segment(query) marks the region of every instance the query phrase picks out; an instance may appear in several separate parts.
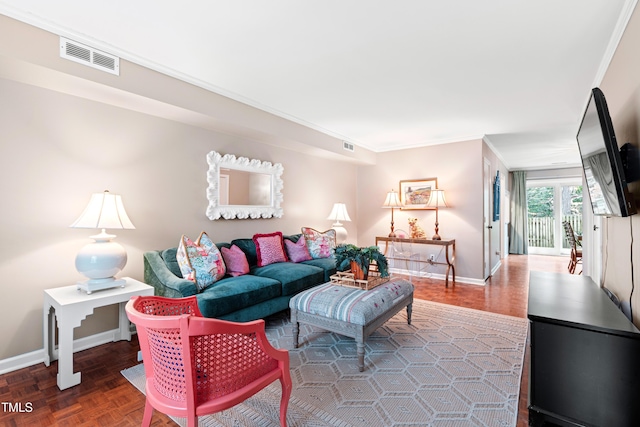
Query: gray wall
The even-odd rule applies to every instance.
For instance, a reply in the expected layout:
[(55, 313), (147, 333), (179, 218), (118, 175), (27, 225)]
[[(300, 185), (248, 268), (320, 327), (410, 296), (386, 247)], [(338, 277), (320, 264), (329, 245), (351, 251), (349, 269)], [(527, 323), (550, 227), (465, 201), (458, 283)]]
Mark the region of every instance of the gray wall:
[[(640, 147), (640, 56), (638, 52), (640, 37), (640, 11), (636, 8), (629, 22), (610, 65), (600, 85), (605, 95), (619, 145), (630, 142), (637, 148)], [(637, 278), (640, 267), (640, 250), (637, 246), (640, 236), (640, 214), (628, 218), (613, 218), (603, 219), (603, 245), (602, 252), (596, 255), (601, 256), (603, 263), (604, 285), (612, 290), (623, 301), (627, 302), (632, 292), (633, 281), (631, 276), (632, 266)], [(640, 325), (640, 292), (633, 292), (632, 306), (635, 325)], [(640, 182), (636, 182), (629, 185), (638, 205), (640, 206)], [(630, 258), (632, 240), (636, 242), (633, 249), (633, 267)], [(638, 283), (636, 278), (636, 288)]]
[[(457, 275), (482, 284), (482, 182), (483, 142), (476, 140), (431, 147), (377, 154), (356, 146), (356, 153), (342, 152), (342, 141), (128, 62), (121, 60), (121, 76), (115, 76), (58, 58), (58, 36), (0, 15), (0, 38), (22, 42), (0, 44), (0, 189), (3, 211), (0, 221), (0, 286), (5, 297), (0, 302), (0, 371), (4, 360), (42, 350), (42, 311), (43, 289), (71, 285), (82, 278), (74, 267), (75, 255), (95, 231), (67, 227), (80, 215), (92, 193), (107, 189), (122, 196), (129, 215), (137, 229), (112, 231), (128, 252), (129, 262), (121, 274), (142, 280), (142, 252), (176, 245), (183, 233), (194, 238), (204, 230), (217, 242), (269, 231), (297, 233), (302, 225), (327, 230), (333, 221), (325, 220), (335, 202), (345, 202), (352, 220), (344, 224), (349, 233), (349, 241), (363, 245), (373, 244), (375, 236), (388, 234), (390, 211), (380, 208), (387, 191), (398, 188), (398, 180), (437, 177), (440, 187), (445, 189), (452, 208), (440, 210), (440, 235), (458, 239)], [(210, 150), (284, 164), (284, 215), (282, 219), (209, 221), (206, 217), (206, 155)], [(106, 307), (89, 316), (76, 331), (76, 339), (117, 327), (116, 307)], [(398, 211), (395, 227), (407, 229), (407, 215), (416, 215), (427, 232), (433, 232), (434, 211)]]
[[(375, 236), (388, 236), (390, 228), (391, 210), (381, 208), (387, 193), (392, 189), (399, 191), (399, 181), (437, 177), (438, 187), (445, 190), (447, 201), (451, 208), (439, 210), (439, 234), (444, 238), (456, 238), (456, 274), (461, 280), (476, 283), (483, 283), (483, 144), (482, 140), (467, 141), (420, 148), (381, 153), (377, 164), (370, 166), (360, 166), (358, 170), (358, 243), (363, 244), (370, 244), (375, 241)], [(408, 217), (415, 217), (429, 237), (434, 234), (435, 210), (394, 210), (395, 229), (409, 230)], [(429, 271), (438, 274), (444, 274), (444, 267), (434, 267)], [(490, 159), (497, 167), (503, 167), (496, 159)]]
[[(11, 51), (13, 44), (0, 45), (0, 189), (3, 211), (0, 222), (0, 286), (5, 297), (0, 302), (0, 360), (42, 349), (42, 306), (44, 289), (74, 284), (82, 278), (74, 267), (75, 255), (96, 231), (67, 228), (83, 211), (92, 193), (107, 189), (122, 196), (128, 213), (137, 229), (112, 231), (128, 252), (129, 262), (121, 274), (142, 280), (142, 252), (176, 245), (183, 233), (195, 238), (204, 230), (217, 242), (239, 237), (250, 237), (257, 232), (297, 233), (303, 225), (328, 230), (332, 222), (326, 219), (335, 201), (345, 202), (351, 215), (357, 219), (356, 188), (358, 159), (334, 155), (332, 147), (341, 147), (341, 142), (279, 118), (258, 111), (127, 62), (121, 62), (121, 77), (115, 77), (56, 57), (57, 36), (0, 16), (0, 36), (5, 40), (23, 40), (21, 51)], [(282, 219), (209, 221), (206, 217), (206, 154), (212, 150), (284, 165), (284, 215)], [(112, 329), (117, 325), (116, 307), (107, 307), (88, 317), (76, 331), (77, 338)], [(357, 236), (356, 221), (344, 224), (351, 235)], [(370, 161), (372, 154), (360, 149), (360, 154)], [(115, 86), (135, 88), (126, 93)], [(314, 147), (314, 143), (330, 147), (326, 150)], [(131, 94), (144, 92), (145, 97)]]

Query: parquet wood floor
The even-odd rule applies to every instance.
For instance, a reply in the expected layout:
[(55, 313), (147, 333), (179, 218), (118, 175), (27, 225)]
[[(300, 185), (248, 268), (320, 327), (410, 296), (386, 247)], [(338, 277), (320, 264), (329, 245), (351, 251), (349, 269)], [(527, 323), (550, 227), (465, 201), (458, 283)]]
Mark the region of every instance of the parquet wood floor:
[[(137, 363), (138, 342), (135, 336), (131, 342), (123, 341), (107, 344), (76, 353), (74, 357), (74, 369), (82, 372), (82, 384), (63, 391), (59, 390), (56, 383), (57, 362), (53, 362), (49, 368), (42, 363), (0, 376), (0, 426), (6, 427), (25, 426), (109, 426), (140, 426), (144, 407), (144, 397), (119, 372)], [(458, 284), (454, 287), (444, 288), (444, 281), (428, 279), (414, 280), (416, 298), (526, 318), (529, 270), (566, 272), (567, 257), (527, 256), (510, 255), (492, 278), (483, 286)], [(528, 386), (528, 351), (525, 358), (518, 422), (518, 427), (528, 426), (527, 400)], [(176, 425), (165, 415), (155, 412), (151, 426)]]

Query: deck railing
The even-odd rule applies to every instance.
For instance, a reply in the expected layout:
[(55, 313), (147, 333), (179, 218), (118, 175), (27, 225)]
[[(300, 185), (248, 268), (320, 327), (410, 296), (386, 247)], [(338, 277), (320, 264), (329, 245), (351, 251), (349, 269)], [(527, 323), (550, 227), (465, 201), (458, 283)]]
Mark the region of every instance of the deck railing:
[[(528, 220), (529, 242), (529, 247), (535, 247), (554, 248), (555, 217), (529, 217)], [(582, 215), (567, 215), (562, 217), (562, 221), (568, 221), (572, 226), (575, 233), (580, 234), (582, 233)], [(564, 228), (560, 226), (563, 242), (562, 248), (569, 248), (569, 244), (564, 233)]]

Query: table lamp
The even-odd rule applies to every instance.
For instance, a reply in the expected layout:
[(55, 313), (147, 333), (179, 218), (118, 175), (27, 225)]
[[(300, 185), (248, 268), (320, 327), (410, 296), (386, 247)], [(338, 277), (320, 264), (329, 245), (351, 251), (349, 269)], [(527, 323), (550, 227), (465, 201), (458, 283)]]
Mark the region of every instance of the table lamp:
[(339, 221), (351, 221), (345, 203), (335, 203), (330, 214), (326, 219), (337, 221), (331, 226), (336, 232), (336, 244), (344, 243), (348, 236), (347, 231), (343, 226), (343, 224)]
[(438, 189), (432, 189), (430, 195), (429, 199), (426, 206), (431, 207), (435, 207), (436, 214), (435, 229), (435, 233), (431, 240), (442, 240), (438, 232), (439, 230), (438, 213), (439, 208), (448, 207), (445, 197), (444, 190)]
[(83, 213), (70, 227), (75, 228), (87, 228), (102, 229), (100, 234), (89, 236), (95, 241), (84, 246), (77, 255), (75, 261), (76, 269), (89, 280), (77, 283), (78, 289), (83, 289), (89, 294), (94, 291), (112, 288), (125, 285), (125, 279), (116, 279), (114, 276), (123, 269), (127, 261), (127, 253), (121, 245), (112, 241), (117, 236), (106, 233), (106, 229), (136, 229), (127, 215), (122, 202), (121, 196), (105, 191), (101, 193), (94, 193)]
[(400, 208), (404, 206), (400, 199), (398, 194), (395, 190), (391, 190), (387, 195), (382, 207), (385, 208), (391, 208), (391, 230), (388, 237), (396, 237), (396, 233), (394, 231), (394, 208)]

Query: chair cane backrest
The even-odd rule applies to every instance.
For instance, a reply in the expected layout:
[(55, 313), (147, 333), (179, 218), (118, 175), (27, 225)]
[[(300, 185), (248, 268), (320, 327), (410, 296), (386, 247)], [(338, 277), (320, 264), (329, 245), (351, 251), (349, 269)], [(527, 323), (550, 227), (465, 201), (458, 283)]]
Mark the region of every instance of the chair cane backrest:
[[(145, 372), (146, 377), (153, 379), (154, 390), (166, 398), (180, 402), (187, 401), (187, 387), (184, 369), (180, 365), (185, 358), (183, 339), (188, 327), (187, 318), (197, 310), (197, 302), (194, 307), (195, 298), (182, 299), (167, 298), (155, 297), (133, 297), (127, 305), (127, 314), (131, 322), (135, 324), (143, 357)], [(177, 300), (175, 306), (171, 306), (171, 300)]]
[(568, 221), (564, 221), (563, 224), (565, 232), (566, 237), (571, 247), (571, 248), (575, 249), (577, 247), (577, 243), (576, 239), (575, 234), (571, 225)]
[[(567, 239), (570, 245), (570, 258), (568, 266), (568, 271), (574, 275), (577, 265), (582, 263), (582, 251), (578, 249), (578, 245), (577, 241), (576, 236), (571, 225), (568, 221), (564, 221), (563, 224), (566, 236)], [(581, 270), (579, 274), (583, 273)]]
[(289, 370), (289, 356), (287, 351), (273, 348), (266, 337), (264, 320), (240, 323), (202, 317), (198, 309), (196, 297), (181, 298), (149, 297), (136, 296), (125, 305), (128, 318), (136, 325), (145, 368), (147, 401), (142, 425), (149, 426), (154, 408), (169, 415), (187, 417), (187, 426), (195, 426), (197, 422), (196, 412), (202, 415), (227, 409), (243, 401), (279, 378), (282, 385), (282, 392), (280, 416), (282, 426), (286, 426), (286, 413), (292, 386)]
[(174, 316), (184, 314), (189, 314), (202, 317), (202, 315), (197, 304), (197, 300), (195, 297), (179, 298), (170, 298), (154, 296), (142, 298), (137, 298), (134, 307), (138, 312), (156, 316)]
[[(192, 369), (195, 379), (196, 402), (200, 404), (215, 398), (226, 396), (237, 391), (279, 368), (279, 361), (266, 352), (260, 336), (256, 333), (256, 329), (264, 329), (264, 320), (258, 320), (240, 325), (230, 322), (221, 321), (214, 323), (205, 318), (192, 318), (190, 324), (189, 333)], [(286, 369), (289, 370), (287, 357)]]

